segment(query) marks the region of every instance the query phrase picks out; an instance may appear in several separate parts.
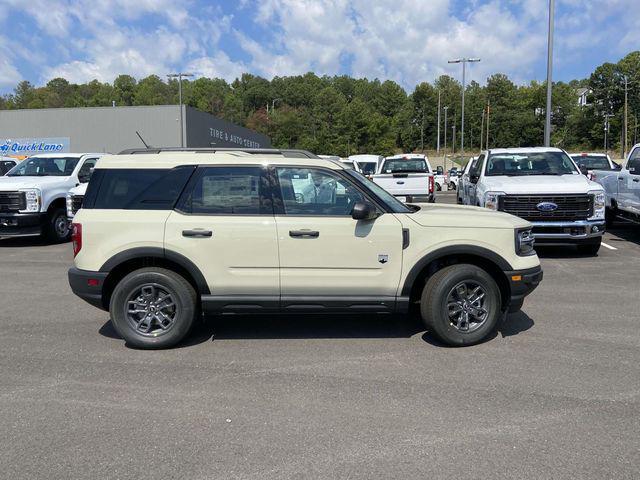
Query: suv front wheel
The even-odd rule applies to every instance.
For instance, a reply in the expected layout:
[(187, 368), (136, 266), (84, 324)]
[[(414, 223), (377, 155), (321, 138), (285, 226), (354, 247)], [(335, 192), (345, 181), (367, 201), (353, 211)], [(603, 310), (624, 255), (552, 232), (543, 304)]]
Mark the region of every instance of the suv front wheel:
[(421, 315), (428, 329), (446, 344), (455, 346), (470, 345), (480, 342), (489, 336), (496, 329), (501, 313), (501, 295), (496, 281), (484, 270), (472, 264), (457, 264), (443, 268), (429, 278), (424, 287), (421, 299)]
[(184, 277), (170, 270), (159, 268), (144, 268), (129, 273), (116, 286), (111, 297), (110, 304), (111, 320), (116, 330), (130, 346), (147, 349), (171, 347), (187, 336), (194, 322), (197, 310), (197, 297), (194, 288)]

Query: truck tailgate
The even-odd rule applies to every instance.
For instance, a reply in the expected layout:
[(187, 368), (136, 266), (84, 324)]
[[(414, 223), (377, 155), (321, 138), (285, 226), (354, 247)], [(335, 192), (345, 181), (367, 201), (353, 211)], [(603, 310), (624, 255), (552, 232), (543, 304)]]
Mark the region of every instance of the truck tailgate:
[(373, 181), (395, 196), (410, 195), (429, 195), (429, 177), (432, 177), (432, 174), (426, 173), (396, 173), (394, 174), (378, 174), (373, 176)]

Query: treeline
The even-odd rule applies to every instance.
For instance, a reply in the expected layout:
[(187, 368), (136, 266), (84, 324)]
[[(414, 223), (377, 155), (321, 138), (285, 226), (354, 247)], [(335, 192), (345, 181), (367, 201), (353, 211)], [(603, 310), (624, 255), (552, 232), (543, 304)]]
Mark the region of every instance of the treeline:
[[(199, 78), (193, 81), (183, 80), (183, 100), (186, 104), (268, 135), (276, 147), (301, 148), (320, 153), (344, 155), (364, 152), (386, 154), (401, 151), (433, 150), (436, 146), (438, 92), (441, 100), (441, 147), (444, 146), (444, 107), (447, 107), (447, 147), (450, 152), (455, 127), (456, 150), (460, 146), (461, 84), (450, 76), (441, 76), (434, 83), (422, 82), (409, 94), (395, 82), (352, 78), (347, 76), (321, 77), (309, 72), (303, 76), (275, 77), (271, 81), (247, 73), (230, 83), (221, 79)], [(627, 80), (628, 112), (628, 143), (634, 142), (637, 134), (637, 114), (640, 110), (640, 51), (631, 53), (615, 64), (606, 63), (598, 67), (588, 79), (554, 83), (552, 144), (568, 149), (604, 150), (605, 116), (609, 118), (609, 149), (620, 150), (624, 122), (625, 75)], [(465, 148), (467, 152), (478, 150), (482, 142), (486, 146), (487, 124), (489, 146), (531, 146), (543, 144), (546, 87), (544, 83), (532, 82), (527, 85), (517, 85), (504, 74), (495, 74), (488, 78), (484, 87), (474, 81), (467, 85), (465, 93)], [(178, 85), (176, 80), (164, 81), (155, 74), (138, 81), (129, 75), (119, 75), (111, 85), (96, 80), (83, 84), (73, 84), (62, 78), (54, 78), (43, 87), (35, 87), (27, 81), (20, 82), (12, 94), (0, 97), (0, 109), (46, 108), (124, 105), (178, 104)], [(578, 105), (578, 91), (581, 87), (589, 89), (587, 106)]]

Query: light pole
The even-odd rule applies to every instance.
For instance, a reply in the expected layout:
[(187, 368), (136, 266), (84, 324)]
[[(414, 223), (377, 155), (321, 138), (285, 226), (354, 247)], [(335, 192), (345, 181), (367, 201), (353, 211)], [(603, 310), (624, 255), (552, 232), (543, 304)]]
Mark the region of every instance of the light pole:
[(449, 107), (448, 106), (444, 106), (443, 108), (444, 112), (444, 144), (443, 149), (445, 162), (446, 164), (446, 158), (447, 138), (447, 111)]
[(609, 118), (613, 115), (609, 114), (605, 114), (604, 133), (604, 142), (605, 154), (609, 155), (608, 154), (608, 143), (609, 123)]
[(544, 127), (544, 146), (550, 147), (551, 127), (552, 92), (552, 69), (553, 47), (554, 14), (555, 6), (555, 0), (549, 0), (548, 38), (547, 78), (546, 107), (545, 129)]
[(462, 71), (462, 98), (461, 121), (461, 154), (464, 154), (464, 124), (465, 102), (466, 76), (466, 64), (470, 62), (481, 62), (480, 58), (461, 58), (459, 59), (449, 60), (448, 63), (462, 63), (463, 68)]
[(623, 158), (626, 158), (628, 143), (628, 77), (626, 74), (624, 77), (624, 126), (623, 149)]
[(180, 120), (180, 146), (184, 148), (184, 124), (182, 102), (182, 77), (192, 77), (195, 75), (190, 73), (178, 72), (180, 73), (174, 73), (166, 75), (169, 78), (177, 78), (179, 86), (179, 98)]
[(441, 101), (441, 93), (439, 89), (438, 91), (438, 101), (437, 122), (437, 153), (441, 152), (440, 151), (440, 121)]
[[(271, 112), (273, 115), (273, 112), (275, 108), (275, 102), (283, 100), (280, 98), (276, 98), (272, 100), (271, 105)], [(269, 105), (267, 102), (267, 116), (269, 113)]]

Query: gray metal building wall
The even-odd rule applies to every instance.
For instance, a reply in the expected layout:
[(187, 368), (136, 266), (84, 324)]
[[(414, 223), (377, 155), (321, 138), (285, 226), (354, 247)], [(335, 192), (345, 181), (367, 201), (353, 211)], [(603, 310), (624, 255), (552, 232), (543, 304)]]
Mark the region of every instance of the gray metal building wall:
[[(180, 111), (177, 105), (162, 106), (65, 108), (20, 110), (0, 110), (0, 141), (22, 138), (68, 137), (70, 141), (70, 152), (107, 152), (116, 153), (127, 148), (138, 148), (144, 146), (137, 136), (137, 130), (148, 144), (157, 147), (180, 146)], [(224, 147), (243, 146), (242, 142), (263, 148), (271, 146), (268, 137), (189, 107), (183, 107), (185, 126), (185, 145), (189, 147), (204, 147), (217, 146)]]

